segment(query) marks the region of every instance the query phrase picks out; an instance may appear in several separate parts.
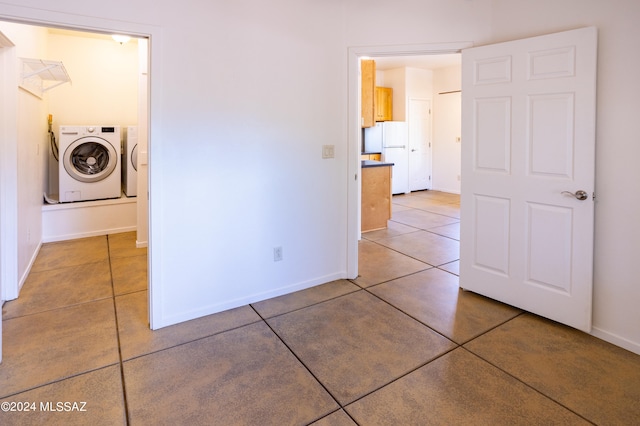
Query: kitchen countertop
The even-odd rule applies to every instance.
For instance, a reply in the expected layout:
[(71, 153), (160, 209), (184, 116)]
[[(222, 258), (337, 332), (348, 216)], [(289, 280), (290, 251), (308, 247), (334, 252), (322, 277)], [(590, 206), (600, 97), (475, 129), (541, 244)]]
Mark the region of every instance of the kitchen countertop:
[(394, 165), (394, 163), (391, 163), (373, 160), (361, 160), (361, 162), (362, 168), (375, 167), (389, 167)]

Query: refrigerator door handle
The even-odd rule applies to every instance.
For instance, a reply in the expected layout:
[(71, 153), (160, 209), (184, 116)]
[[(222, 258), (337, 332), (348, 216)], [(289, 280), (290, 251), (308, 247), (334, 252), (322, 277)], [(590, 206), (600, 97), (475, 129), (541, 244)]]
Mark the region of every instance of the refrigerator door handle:
[(405, 149), (406, 147), (406, 145), (395, 145), (393, 146), (383, 146), (383, 148), (400, 148)]

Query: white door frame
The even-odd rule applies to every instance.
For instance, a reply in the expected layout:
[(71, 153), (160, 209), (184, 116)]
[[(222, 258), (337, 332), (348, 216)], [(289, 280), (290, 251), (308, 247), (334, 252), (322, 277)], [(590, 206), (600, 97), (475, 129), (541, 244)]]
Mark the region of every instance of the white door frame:
[(17, 239), (18, 218), (17, 205), (17, 127), (17, 89), (14, 83), (17, 79), (15, 64), (16, 57), (15, 48), (12, 42), (4, 36), (0, 36), (0, 68), (4, 77), (0, 82), (0, 236), (0, 301), (11, 300), (17, 296), (18, 268)]
[[(17, 163), (17, 144), (16, 127), (10, 124), (17, 122), (17, 91), (12, 83), (16, 81), (15, 54), (15, 48), (12, 42), (0, 32), (0, 69), (5, 78), (0, 81), (0, 117), (4, 117), (0, 121), (0, 308), (9, 295), (5, 294), (8, 283), (17, 282), (17, 220), (17, 185), (11, 184), (17, 181), (13, 173)], [(2, 361), (2, 322), (0, 318), (0, 364)]]
[(361, 145), (361, 113), (360, 76), (360, 59), (390, 56), (407, 56), (434, 55), (459, 53), (464, 49), (474, 46), (472, 42), (453, 42), (449, 43), (415, 44), (406, 45), (349, 47), (348, 52), (348, 155), (347, 175), (348, 181), (347, 196), (348, 212), (347, 235), (347, 278), (356, 278), (358, 273), (358, 242), (361, 236), (360, 227), (361, 203), (360, 165)]
[[(161, 132), (156, 128), (162, 120), (160, 116), (161, 68), (152, 65), (162, 63), (162, 28), (133, 22), (118, 21), (94, 17), (56, 12), (12, 5), (3, 5), (0, 20), (22, 24), (49, 27), (57, 27), (89, 32), (114, 33), (122, 33), (149, 39), (149, 58), (154, 60), (149, 62), (149, 69), (153, 74), (155, 79), (149, 82), (149, 113), (147, 117), (147, 124), (149, 131), (149, 147), (148, 169), (149, 195), (152, 188), (151, 145), (151, 139), (158, 141), (161, 137)], [(160, 291), (155, 291), (154, 281), (160, 290), (160, 277), (153, 273), (153, 246), (152, 213), (155, 198), (149, 196), (149, 205), (147, 216), (149, 227), (148, 260), (149, 316), (150, 326), (154, 330), (154, 317), (161, 318)], [(8, 197), (17, 191), (16, 177), (17, 173), (17, 161), (8, 169), (2, 168), (3, 180), (0, 180), (0, 197)], [(12, 119), (3, 114), (0, 117), (0, 133), (0, 137), (12, 132), (17, 132), (16, 126), (17, 118)], [(4, 240), (6, 228), (4, 214), (0, 223), (0, 230)], [(0, 264), (4, 264), (7, 254), (4, 250), (0, 252)], [(15, 280), (5, 284), (18, 285), (16, 276)], [(8, 84), (0, 81), (0, 85), (7, 84), (13, 86), (10, 80)], [(9, 229), (15, 229), (15, 225), (9, 224)], [(17, 100), (12, 110), (17, 110)], [(15, 253), (16, 239), (12, 249)], [(12, 204), (17, 209), (17, 201)], [(5, 292), (12, 290), (4, 288)], [(156, 141), (158, 147), (162, 145)], [(6, 221), (11, 220), (7, 216)]]

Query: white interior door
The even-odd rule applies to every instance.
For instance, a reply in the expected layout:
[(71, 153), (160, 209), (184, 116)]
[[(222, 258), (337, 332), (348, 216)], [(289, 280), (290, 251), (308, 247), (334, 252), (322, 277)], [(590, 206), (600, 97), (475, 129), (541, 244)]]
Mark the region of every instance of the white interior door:
[(592, 27), (464, 50), (462, 58), (462, 119), (463, 123), (460, 287), (467, 289), (585, 331), (591, 329), (594, 216), (594, 186), (597, 29)]
[(431, 101), (423, 99), (409, 99), (409, 191), (417, 191), (431, 188)]

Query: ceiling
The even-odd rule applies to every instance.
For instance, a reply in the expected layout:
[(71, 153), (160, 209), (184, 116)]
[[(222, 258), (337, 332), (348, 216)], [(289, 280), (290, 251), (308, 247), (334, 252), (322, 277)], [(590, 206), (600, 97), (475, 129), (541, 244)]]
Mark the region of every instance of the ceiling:
[(376, 65), (376, 70), (383, 71), (398, 68), (409, 67), (423, 69), (437, 69), (461, 64), (461, 54), (435, 54), (433, 55), (406, 56), (374, 57)]

